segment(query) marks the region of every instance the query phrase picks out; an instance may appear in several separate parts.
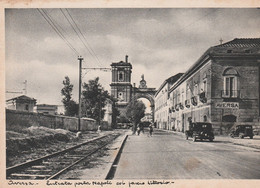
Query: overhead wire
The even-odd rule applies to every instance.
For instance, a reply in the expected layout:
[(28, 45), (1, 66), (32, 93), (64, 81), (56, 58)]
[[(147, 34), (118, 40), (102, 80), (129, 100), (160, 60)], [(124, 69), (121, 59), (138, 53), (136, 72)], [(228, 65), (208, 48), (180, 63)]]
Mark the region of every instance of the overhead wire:
[[(55, 23), (57, 27), (59, 27), (60, 30), (64, 33), (68, 35), (67, 33), (60, 24), (56, 21), (55, 22), (55, 18), (54, 20), (53, 17), (46, 11), (44, 11), (46, 15), (47, 14), (49, 17), (53, 22), (54, 23)], [(71, 40), (73, 40), (69, 38), (69, 37), (67, 38)]]
[(38, 7), (37, 9), (38, 11), (41, 15), (53, 29), (58, 35), (67, 45), (78, 57), (79, 55), (79, 53), (73, 46), (66, 38), (62, 33), (57, 27), (54, 22), (46, 12), (42, 9), (42, 13)]
[(77, 28), (83, 38), (90, 49), (93, 53), (99, 63), (102, 64), (102, 62), (100, 62), (100, 61), (94, 50), (92, 48), (87, 41), (86, 37), (85, 36), (81, 31), (77, 24), (70, 13), (69, 12), (67, 8), (65, 9), (73, 22)]
[[(80, 40), (84, 46), (90, 54), (95, 60), (95, 57), (99, 64), (100, 62), (97, 58), (97, 57), (94, 52), (93, 50), (87, 42), (85, 43), (84, 40), (83, 42), (84, 37), (82, 33), (74, 20), (70, 14), (69, 15), (72, 21), (78, 30), (78, 32), (75, 28), (68, 17), (66, 15), (62, 9), (60, 9), (60, 10), (70, 25), (76, 34), (77, 36)], [(80, 37), (79, 32), (83, 38), (83, 39)], [(89, 45), (87, 47), (86, 43)]]

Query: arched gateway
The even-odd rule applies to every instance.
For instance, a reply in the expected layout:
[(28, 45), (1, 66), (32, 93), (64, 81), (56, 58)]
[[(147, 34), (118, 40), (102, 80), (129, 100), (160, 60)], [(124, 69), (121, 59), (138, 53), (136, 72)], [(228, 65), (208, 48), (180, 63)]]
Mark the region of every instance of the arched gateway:
[(116, 63), (112, 63), (111, 65), (112, 69), (112, 83), (110, 84), (111, 88), (111, 95), (118, 99), (118, 101), (115, 106), (119, 109), (120, 113), (126, 109), (126, 107), (130, 101), (134, 98), (138, 99), (140, 98), (144, 98), (148, 99), (151, 105), (152, 116), (153, 118), (154, 110), (154, 96), (156, 92), (156, 88), (147, 88), (146, 82), (144, 79), (144, 75), (142, 75), (139, 87), (137, 88), (134, 83), (132, 87), (131, 80), (132, 66), (130, 62), (128, 62), (128, 56), (126, 56), (125, 61), (125, 62), (121, 61)]

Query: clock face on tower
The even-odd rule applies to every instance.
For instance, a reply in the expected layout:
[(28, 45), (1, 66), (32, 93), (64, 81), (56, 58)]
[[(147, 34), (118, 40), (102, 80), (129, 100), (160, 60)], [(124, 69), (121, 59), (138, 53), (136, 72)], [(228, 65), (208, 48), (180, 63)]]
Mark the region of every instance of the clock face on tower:
[(140, 88), (147, 88), (146, 83), (146, 81), (145, 80), (141, 80), (140, 83), (139, 89)]
[(141, 86), (144, 87), (146, 86), (146, 83), (143, 79), (141, 82)]
[(141, 76), (142, 80), (140, 82), (139, 88), (147, 88), (146, 83), (146, 81), (144, 79), (144, 75)]

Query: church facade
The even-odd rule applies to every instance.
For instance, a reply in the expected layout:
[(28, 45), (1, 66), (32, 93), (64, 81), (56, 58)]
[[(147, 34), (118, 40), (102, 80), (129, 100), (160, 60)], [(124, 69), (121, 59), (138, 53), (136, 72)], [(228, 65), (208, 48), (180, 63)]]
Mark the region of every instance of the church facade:
[(111, 64), (112, 72), (112, 81), (110, 85), (111, 89), (111, 95), (116, 98), (117, 98), (116, 106), (120, 112), (121, 113), (125, 110), (128, 104), (134, 97), (137, 99), (141, 98), (145, 98), (149, 100), (151, 104), (152, 113), (153, 113), (154, 105), (154, 95), (156, 91), (155, 88), (148, 88), (146, 84), (146, 82), (143, 75), (140, 77), (142, 78), (138, 87), (135, 86), (135, 82), (132, 86), (131, 80), (132, 66), (132, 64), (128, 61), (128, 57), (126, 54), (125, 61), (116, 62)]
[(131, 101), (132, 95), (132, 88), (131, 79), (132, 67), (131, 63), (128, 62), (128, 56), (126, 56), (125, 61), (126, 62), (121, 61), (117, 63), (113, 63), (111, 64), (112, 72), (112, 83), (110, 84), (111, 88), (111, 95), (116, 98), (118, 99), (118, 102), (116, 104), (116, 105), (120, 112), (121, 111), (126, 108), (127, 104)]

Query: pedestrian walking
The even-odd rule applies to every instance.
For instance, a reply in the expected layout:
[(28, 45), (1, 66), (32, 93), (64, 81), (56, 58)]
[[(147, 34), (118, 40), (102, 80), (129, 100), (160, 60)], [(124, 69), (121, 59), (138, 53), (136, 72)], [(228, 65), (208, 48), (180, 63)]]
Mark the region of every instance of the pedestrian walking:
[(153, 128), (151, 123), (149, 126), (149, 136), (152, 136)]
[(139, 135), (141, 130), (139, 125), (137, 128), (137, 133), (139, 137)]

